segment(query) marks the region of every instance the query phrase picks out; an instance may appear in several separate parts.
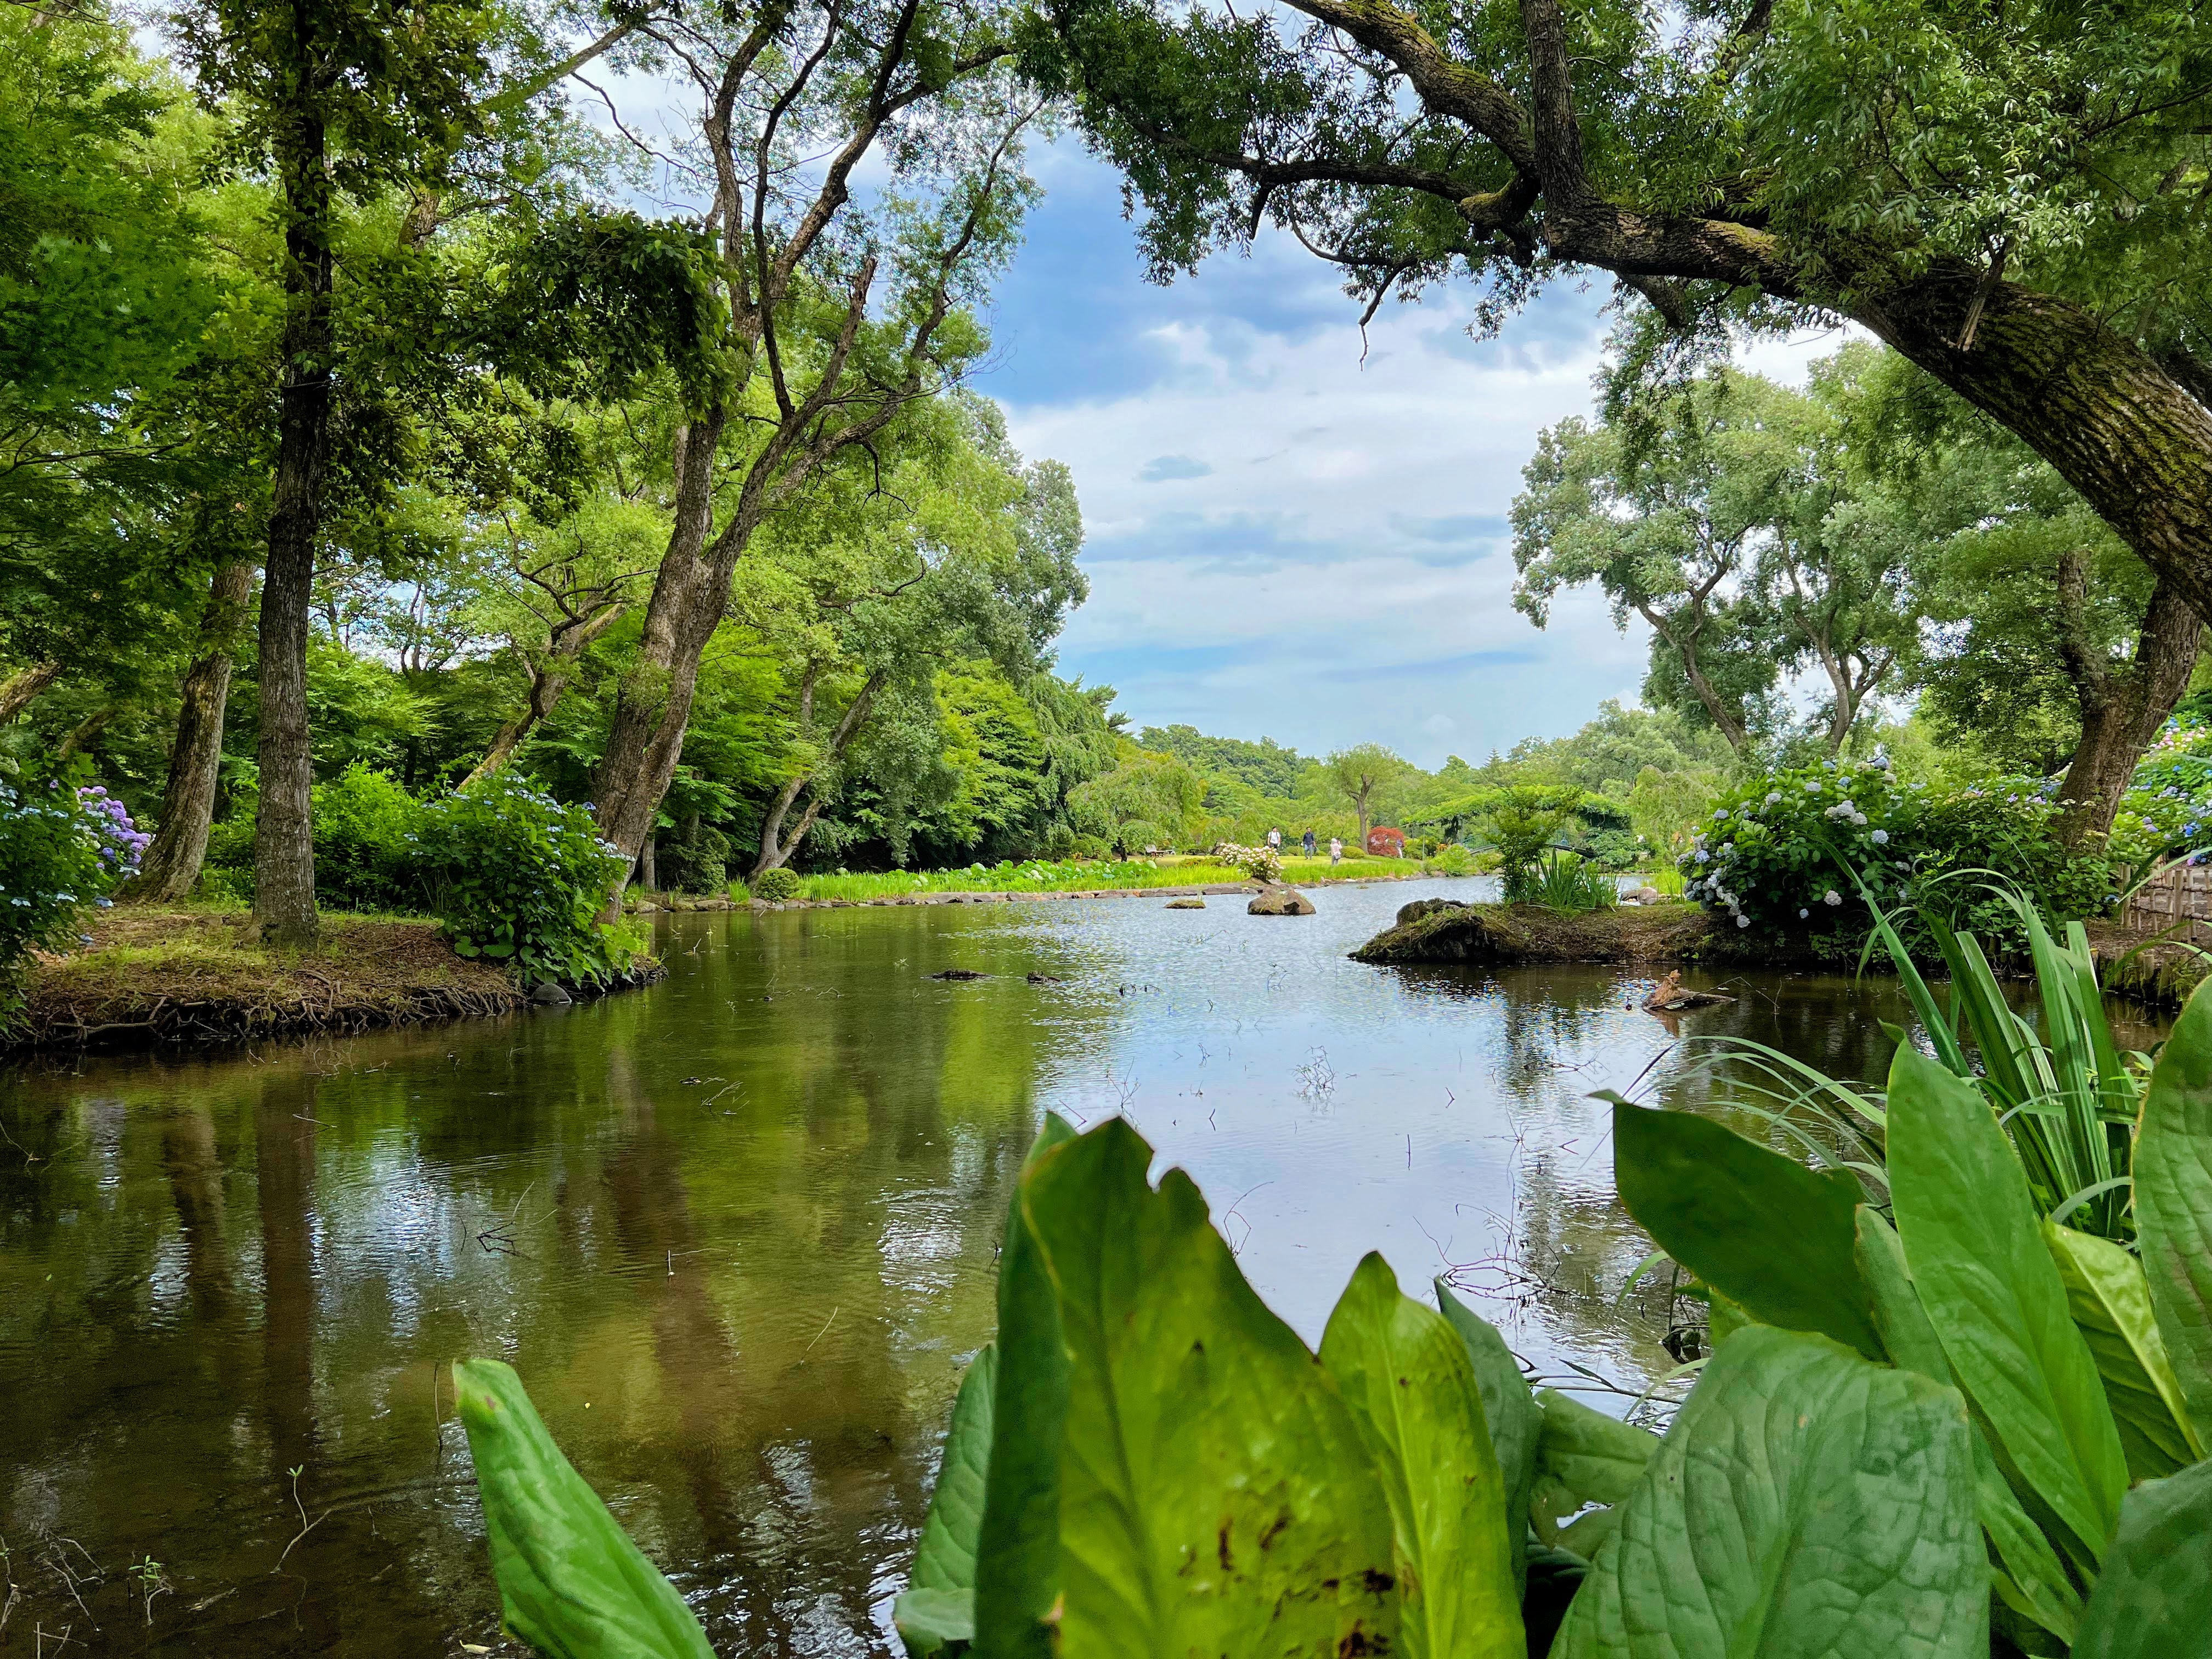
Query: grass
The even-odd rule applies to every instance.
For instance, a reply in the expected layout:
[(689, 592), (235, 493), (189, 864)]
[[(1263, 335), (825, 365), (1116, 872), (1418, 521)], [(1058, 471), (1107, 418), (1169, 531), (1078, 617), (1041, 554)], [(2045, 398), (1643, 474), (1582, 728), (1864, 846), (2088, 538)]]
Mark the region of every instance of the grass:
[[(1247, 879), (1239, 871), (1204, 858), (1170, 857), (1115, 861), (1033, 860), (936, 871), (806, 875), (799, 879), (799, 899), (858, 901), (932, 893), (1080, 891), (1234, 884)], [(1283, 879), (1291, 884), (1420, 873), (1420, 863), (1416, 860), (1349, 857), (1335, 866), (1325, 858), (1284, 860)], [(742, 900), (749, 896), (742, 884), (732, 884), (732, 896)]]

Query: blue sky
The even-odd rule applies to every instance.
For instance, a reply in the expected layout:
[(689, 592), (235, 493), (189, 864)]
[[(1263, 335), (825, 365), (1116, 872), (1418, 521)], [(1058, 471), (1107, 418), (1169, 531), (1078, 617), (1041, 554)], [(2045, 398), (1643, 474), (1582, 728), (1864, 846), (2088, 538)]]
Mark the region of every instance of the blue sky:
[(1512, 609), (1509, 507), (1540, 426), (1588, 409), (1603, 330), (1602, 291), (1560, 285), (1492, 343), (1467, 338), (1464, 293), (1437, 291), (1421, 306), (1387, 306), (1362, 343), (1356, 305), (1340, 291), (1330, 269), (1286, 240), (1267, 234), (1249, 258), (1223, 255), (1169, 288), (1147, 283), (1115, 174), (1065, 139), (1034, 158), (1047, 193), (991, 312), (995, 351), (978, 387), (1000, 401), (1024, 453), (1056, 457), (1073, 469), (1085, 510), (1091, 599), (1072, 620), (1060, 652), (1063, 670), (1118, 689), (1119, 704), (1139, 725), (1184, 721), (1225, 736), (1270, 737), (1311, 753), (1372, 738), (1432, 767), (1453, 752), (1475, 760), (1526, 735), (1571, 732), (1608, 696), (1633, 699), (1645, 653), (1641, 635), (1621, 635), (1595, 592), (1561, 604), (1541, 632)]

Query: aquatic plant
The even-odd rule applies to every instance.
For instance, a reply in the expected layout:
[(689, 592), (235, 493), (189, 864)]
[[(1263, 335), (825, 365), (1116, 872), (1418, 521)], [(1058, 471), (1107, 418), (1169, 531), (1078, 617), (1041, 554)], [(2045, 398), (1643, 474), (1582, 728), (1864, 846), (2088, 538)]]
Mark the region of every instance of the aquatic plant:
[[(1023, 1169), (1000, 1256), (998, 1338), (969, 1368), (896, 1627), (911, 1655), (1406, 1655), (1597, 1659), (1817, 1653), (1837, 1659), (1984, 1659), (1995, 1650), (2134, 1659), (2203, 1652), (2212, 1592), (2202, 1540), (2212, 1519), (2212, 996), (2196, 997), (2151, 1073), (2135, 1156), (2141, 1255), (2045, 1218), (1989, 1099), (1945, 1062), (1901, 1042), (1885, 1091), (1887, 1206), (1847, 1170), (1814, 1170), (1696, 1115), (1613, 1104), (1620, 1197), (1711, 1302), (1717, 1346), (1663, 1437), (1527, 1384), (1501, 1337), (1439, 1284), (1434, 1307), (1405, 1296), (1379, 1255), (1361, 1261), (1313, 1353), (1253, 1292), (1187, 1175), (1147, 1180), (1152, 1150), (1119, 1119), (1080, 1135), (1051, 1118)], [(505, 1366), (464, 1361), (454, 1375), (483, 1497), (507, 1627), (543, 1653), (705, 1654), (696, 1620), (564, 1461)]]
[(1553, 849), (1541, 858), (1504, 871), (1500, 893), (1507, 904), (1534, 904), (1564, 914), (1582, 914), (1615, 907), (1619, 902), (1619, 887), (1614, 878), (1577, 854)]

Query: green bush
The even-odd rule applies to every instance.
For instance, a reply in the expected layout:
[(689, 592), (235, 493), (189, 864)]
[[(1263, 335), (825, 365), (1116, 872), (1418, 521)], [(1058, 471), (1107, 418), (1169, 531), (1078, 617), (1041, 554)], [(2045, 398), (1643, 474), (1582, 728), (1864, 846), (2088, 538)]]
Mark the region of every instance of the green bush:
[(598, 919), (628, 860), (600, 837), (588, 809), (561, 804), (503, 771), (427, 806), (415, 838), (417, 872), (431, 897), (431, 906), (461, 954), (507, 963), (526, 983), (550, 979), (571, 985), (602, 985), (627, 970), (635, 951), (628, 935)]
[(20, 789), (0, 779), (0, 1031), (6, 1030), (21, 1006), (21, 978), (32, 949), (58, 949), (73, 943), (87, 910), (108, 905), (107, 892), (137, 869), (140, 856), (151, 837), (137, 829), (123, 805), (96, 787), (73, 789), (59, 782)]
[(1906, 939), (1918, 951), (1929, 942), (1917, 913), (1925, 910), (2010, 952), (2025, 946), (2017, 911), (1976, 872), (1990, 872), (2018, 888), (2047, 915), (2063, 920), (2103, 914), (2117, 895), (2110, 865), (2103, 856), (2071, 857), (2051, 834), (2053, 785), (2043, 780), (1995, 779), (1969, 788), (1944, 791), (1901, 784), (1888, 768), (1874, 763), (1832, 763), (1764, 774), (1725, 798), (1679, 864), (1687, 896), (1753, 936), (1835, 959), (1855, 958), (1869, 934), (1873, 918), (1855, 883), (1887, 910), (1908, 906)]
[[(397, 781), (357, 761), (331, 781), (315, 786), (312, 793), (313, 836), (316, 897), (320, 906), (354, 910), (388, 910), (410, 908), (422, 903), (422, 890), (417, 871), (418, 847), (413, 837), (421, 826), (423, 807)], [(246, 861), (252, 865), (250, 835)]]
[(688, 837), (661, 842), (656, 852), (656, 876), (661, 886), (668, 890), (693, 894), (713, 894), (723, 891), (729, 881), (727, 865), (730, 844), (726, 836), (711, 826), (701, 825)]
[(2115, 853), (2136, 859), (2163, 854), (2200, 856), (2212, 853), (2212, 725), (2199, 720), (2171, 720), (2157, 742), (2139, 763), (2116, 820), (2111, 842)]
[(1120, 824), (1115, 832), (1114, 842), (1118, 851), (1125, 857), (1137, 857), (1156, 849), (1164, 850), (1162, 832), (1151, 822), (1140, 819), (1131, 819)]
[(789, 869), (779, 866), (763, 872), (752, 879), (750, 885), (752, 896), (767, 902), (784, 902), (797, 896), (800, 885), (799, 877)]
[(1619, 902), (1619, 888), (1612, 876), (1601, 871), (1595, 864), (1574, 854), (1552, 851), (1540, 861), (1504, 870), (1501, 897), (1509, 904), (1534, 904), (1564, 914), (1581, 914), (1614, 907)]

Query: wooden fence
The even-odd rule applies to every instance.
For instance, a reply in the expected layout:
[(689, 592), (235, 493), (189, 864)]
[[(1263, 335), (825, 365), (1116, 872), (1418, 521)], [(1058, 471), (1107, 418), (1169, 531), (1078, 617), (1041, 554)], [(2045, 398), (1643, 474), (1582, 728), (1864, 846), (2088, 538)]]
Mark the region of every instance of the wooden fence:
[[(2174, 866), (2158, 873), (2131, 894), (2124, 907), (2124, 921), (2132, 929), (2160, 932), (2173, 929), (2169, 937), (2212, 944), (2212, 866)], [(2185, 920), (2187, 927), (2175, 927)]]

